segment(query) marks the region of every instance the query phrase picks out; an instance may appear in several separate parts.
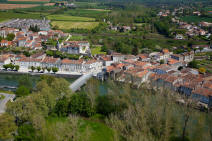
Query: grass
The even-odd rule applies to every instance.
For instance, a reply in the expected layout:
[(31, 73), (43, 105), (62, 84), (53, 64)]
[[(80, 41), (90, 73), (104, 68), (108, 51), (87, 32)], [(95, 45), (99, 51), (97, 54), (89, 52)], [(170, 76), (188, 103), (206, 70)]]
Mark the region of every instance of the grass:
[(71, 36), (70, 41), (79, 41), (86, 40), (88, 38), (86, 36), (76, 35), (72, 35), (72, 38)]
[(99, 23), (97, 22), (79, 22), (63, 21), (52, 21), (52, 23), (51, 23), (53, 27), (56, 26), (58, 26), (60, 30), (61, 29), (66, 29), (64, 30), (71, 29), (90, 29), (88, 30), (95, 28), (97, 26), (98, 26)]
[(6, 97), (4, 95), (0, 95), (0, 100), (2, 100)]
[(212, 22), (212, 18), (207, 17), (209, 18), (205, 17), (195, 16), (185, 16), (181, 18), (183, 21), (189, 22), (193, 22), (197, 23), (202, 21), (211, 22)]
[(7, 12), (5, 12), (1, 11), (0, 14), (0, 21), (3, 21), (16, 18), (24, 18), (29, 19), (27, 18), (36, 19), (41, 19), (40, 14), (32, 14), (20, 12), (21, 13), (11, 11)]
[(72, 21), (77, 22), (88, 22), (95, 21), (95, 19), (94, 18), (82, 17), (76, 16), (62, 15), (50, 15), (48, 16), (47, 17), (47, 18), (53, 21), (70, 21), (74, 22)]
[(95, 19), (97, 19), (101, 17), (101, 16), (105, 16), (106, 15), (108, 11), (106, 10), (96, 10), (82, 9), (73, 9), (75, 10), (71, 10), (65, 11), (65, 15), (66, 14), (74, 16), (87, 17), (97, 18)]
[[(79, 141), (85, 141), (83, 140), (92, 141), (112, 141), (113, 139), (113, 130), (105, 125), (105, 124), (98, 122), (91, 121), (84, 119), (80, 118), (78, 124), (78, 130), (76, 134), (80, 135), (79, 136)], [(52, 137), (52, 132), (54, 132), (58, 130), (61, 126), (62, 125), (66, 130), (70, 126), (68, 118), (62, 118), (54, 117), (56, 118), (50, 117), (52, 118), (48, 118), (46, 124), (46, 132), (47, 136), (49, 134), (49, 140), (53, 140), (56, 138), (50, 137), (51, 135)], [(89, 135), (87, 135), (87, 134), (89, 130)]]
[(102, 52), (101, 50), (101, 46), (98, 46), (91, 49), (91, 51), (92, 55), (99, 54), (106, 54), (106, 52)]

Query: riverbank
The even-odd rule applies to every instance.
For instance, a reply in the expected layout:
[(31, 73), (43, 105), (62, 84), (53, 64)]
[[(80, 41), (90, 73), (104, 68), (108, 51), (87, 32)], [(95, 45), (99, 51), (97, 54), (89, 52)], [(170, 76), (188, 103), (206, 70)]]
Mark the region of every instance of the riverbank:
[(24, 72), (12, 71), (8, 71), (0, 70), (0, 74), (10, 74), (25, 75), (37, 76), (44, 75), (49, 75), (57, 77), (70, 78), (75, 78), (75, 79), (81, 76), (83, 74), (76, 74), (72, 73), (74, 74), (70, 74), (66, 73), (68, 74), (62, 73), (45, 73), (31, 72)]

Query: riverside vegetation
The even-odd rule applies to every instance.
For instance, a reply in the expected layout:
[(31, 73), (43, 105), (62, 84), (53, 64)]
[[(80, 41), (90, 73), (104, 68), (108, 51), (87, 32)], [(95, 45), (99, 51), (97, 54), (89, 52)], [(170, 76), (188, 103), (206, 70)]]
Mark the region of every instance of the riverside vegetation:
[(70, 140), (77, 141), (81, 140), (96, 141), (102, 140), (103, 141), (134, 141), (138, 140), (147, 141), (152, 141), (156, 140), (161, 141), (186, 141), (190, 140), (201, 141), (210, 141), (212, 138), (212, 124), (211, 113), (204, 113), (190, 107), (190, 104), (184, 105), (180, 105), (174, 102), (175, 95), (167, 90), (155, 90), (144, 86), (138, 89), (133, 89), (127, 84), (121, 84), (121, 85), (110, 80), (104, 84), (95, 79), (91, 79), (83, 89), (77, 93), (73, 93), (68, 89), (69, 84), (65, 79), (52, 77), (53, 76), (41, 76), (40, 80), (37, 82), (36, 87), (31, 90), (29, 95), (21, 95), (12, 103), (8, 103), (7, 113), (1, 115), (0, 122), (0, 135), (0, 139), (13, 139), (17, 141), (25, 140), (29, 141), (40, 140), (48, 141), (53, 140), (61, 141), (62, 140)]

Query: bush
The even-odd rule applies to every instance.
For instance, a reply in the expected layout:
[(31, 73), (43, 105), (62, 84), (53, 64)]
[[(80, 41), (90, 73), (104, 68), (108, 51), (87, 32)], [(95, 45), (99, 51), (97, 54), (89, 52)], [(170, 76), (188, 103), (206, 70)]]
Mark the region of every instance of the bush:
[(68, 110), (69, 100), (65, 97), (61, 99), (60, 99), (55, 106), (54, 112), (59, 116), (63, 117), (68, 116)]
[(88, 117), (92, 116), (95, 112), (94, 108), (91, 106), (91, 102), (87, 95), (85, 94), (79, 93), (75, 93), (77, 94), (74, 94), (71, 98), (69, 105), (69, 113), (76, 114), (78, 114), (82, 116)]
[(30, 93), (30, 89), (24, 86), (19, 86), (16, 91), (16, 95), (19, 97), (28, 95)]
[(15, 141), (33, 141), (35, 138), (35, 132), (36, 132), (32, 125), (28, 124), (23, 124), (25, 125), (20, 126), (17, 131), (18, 133), (17, 137), (16, 135), (15, 137)]
[(103, 96), (99, 96), (97, 99), (97, 105), (96, 107), (97, 113), (107, 116), (108, 116), (112, 113), (117, 113), (123, 111), (123, 109), (125, 109), (127, 107), (125, 103), (122, 102), (115, 99), (116, 98), (110, 95), (105, 95)]

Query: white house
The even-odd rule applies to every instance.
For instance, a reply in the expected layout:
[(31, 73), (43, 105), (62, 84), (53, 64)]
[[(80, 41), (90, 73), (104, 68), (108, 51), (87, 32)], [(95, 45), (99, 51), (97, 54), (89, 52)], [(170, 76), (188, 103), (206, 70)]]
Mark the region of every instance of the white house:
[(67, 41), (65, 42), (64, 43), (64, 47), (63, 45), (60, 49), (60, 51), (65, 52), (71, 54), (89, 54), (90, 52), (90, 46), (89, 42), (85, 41)]

